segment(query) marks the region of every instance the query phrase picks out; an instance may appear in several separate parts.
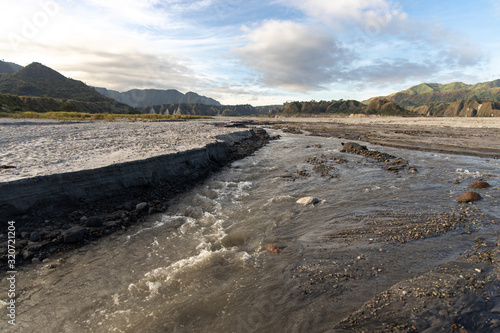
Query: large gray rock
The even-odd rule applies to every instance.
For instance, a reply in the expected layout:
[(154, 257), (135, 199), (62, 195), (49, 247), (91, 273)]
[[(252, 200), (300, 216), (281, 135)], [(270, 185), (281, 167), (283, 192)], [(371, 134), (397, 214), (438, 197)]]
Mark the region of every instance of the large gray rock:
[(83, 241), (88, 232), (86, 228), (84, 227), (79, 226), (75, 226), (65, 231), (63, 235), (64, 239), (64, 243), (75, 243)]

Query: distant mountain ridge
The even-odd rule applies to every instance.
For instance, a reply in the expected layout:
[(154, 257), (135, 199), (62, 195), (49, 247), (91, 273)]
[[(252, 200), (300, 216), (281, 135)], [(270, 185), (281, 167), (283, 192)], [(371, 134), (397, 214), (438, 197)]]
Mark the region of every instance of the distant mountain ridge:
[(359, 114), (371, 115), (375, 114), (386, 115), (410, 115), (411, 113), (398, 105), (387, 100), (379, 99), (374, 99), (367, 105), (355, 100), (334, 100), (330, 101), (288, 102), (281, 106), (275, 108), (271, 110), (271, 114), (280, 114), (288, 116), (319, 115), (329, 115), (338, 114), (342, 115)]
[(120, 92), (104, 88), (94, 87), (96, 91), (105, 96), (109, 97), (126, 104), (135, 107), (142, 107), (167, 104), (202, 104), (219, 106), (222, 104), (211, 98), (199, 95), (193, 92), (188, 92), (184, 94), (174, 89), (163, 90), (157, 89), (135, 89), (125, 92)]
[(92, 88), (79, 81), (67, 78), (56, 71), (39, 63), (33, 63), (11, 74), (4, 74), (0, 75), (0, 93), (18, 96), (40, 97), (58, 99), (60, 103), (67, 105), (68, 109), (73, 109), (77, 111), (81, 111), (81, 105), (86, 105), (85, 112), (93, 112), (92, 103), (94, 104), (96, 112), (123, 113), (132, 112), (136, 112), (132, 107), (102, 95), (97, 92)]
[(173, 115), (192, 115), (215, 116), (221, 115), (224, 116), (243, 116), (263, 114), (268, 113), (271, 107), (254, 107), (250, 105), (210, 105), (199, 103), (195, 104), (177, 103), (172, 103), (170, 104), (166, 104), (150, 106), (139, 108), (142, 113), (150, 114)]
[(436, 102), (414, 108), (413, 112), (422, 115), (432, 116), (459, 117), (473, 117), (477, 116), (482, 117), (500, 117), (500, 102), (497, 102), (489, 100), (481, 100), (476, 97), (468, 100), (464, 99), (452, 102)]
[(500, 102), (500, 79), (497, 80), (470, 85), (460, 82), (454, 82), (449, 84), (429, 83), (423, 83), (393, 94), (386, 96), (372, 98), (369, 100), (378, 99), (385, 99), (393, 102), (397, 104), (410, 109), (434, 103), (450, 103), (462, 100), (471, 100), (475, 98), (496, 102)]
[(0, 74), (10, 74), (15, 72), (23, 68), (23, 66), (18, 65), (14, 63), (8, 62), (0, 61)]

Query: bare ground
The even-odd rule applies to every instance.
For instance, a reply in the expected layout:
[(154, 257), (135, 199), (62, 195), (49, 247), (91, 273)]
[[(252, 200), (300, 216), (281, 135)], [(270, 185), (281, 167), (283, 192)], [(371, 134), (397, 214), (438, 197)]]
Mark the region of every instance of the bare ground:
[(464, 118), (411, 118), (381, 117), (371, 118), (303, 118), (299, 120), (294, 118), (280, 118), (270, 122), (274, 127), (295, 132), (303, 131), (312, 135), (329, 136), (351, 140), (367, 142), (378, 145), (407, 149), (496, 158), (500, 158), (500, 119), (494, 118), (482, 118), (478, 119)]
[[(456, 210), (448, 212), (388, 212), (345, 218), (338, 222), (346, 225), (345, 230), (329, 233), (326, 228), (323, 238), (312, 240), (306, 234), (301, 240), (316, 258), (287, 268), (285, 275), (294, 297), (303, 298), (304, 308), (301, 329), (329, 332), (500, 332), (500, 241), (498, 230), (499, 219), (484, 214), (472, 205), (459, 205)], [(499, 119), (389, 118), (360, 119), (340, 118), (275, 119), (269, 124), (287, 132), (340, 138), (349, 141), (360, 141), (378, 145), (408, 149), (500, 159), (500, 123)], [(367, 300), (360, 308), (359, 299)]]

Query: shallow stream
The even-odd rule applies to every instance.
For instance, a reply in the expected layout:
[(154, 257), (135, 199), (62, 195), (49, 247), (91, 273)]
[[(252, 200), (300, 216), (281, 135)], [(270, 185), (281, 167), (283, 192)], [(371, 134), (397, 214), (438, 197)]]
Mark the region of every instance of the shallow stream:
[[(500, 220), (500, 160), (423, 152), (372, 146), (368, 147), (406, 159), (418, 172), (403, 171), (396, 173), (381, 169), (381, 164), (362, 156), (340, 153), (341, 140), (301, 135), (283, 134), (281, 140), (274, 141), (252, 156), (236, 162), (188, 193), (176, 199), (166, 213), (151, 216), (150, 220), (50, 261), (24, 268), (18, 275), (17, 332), (326, 332), (377, 294), (399, 282), (424, 273), (456, 257), (473, 244), (474, 233), (496, 241), (497, 232), (492, 223), (473, 227), (473, 236), (463, 232), (465, 227), (461, 225), (441, 235), (399, 243), (366, 228), (369, 224), (422, 219), (458, 212), (460, 206), (475, 207), (486, 214), (489, 220)], [(493, 186), (480, 192), (484, 199), (473, 205), (458, 205), (454, 198), (467, 191), (467, 185), (480, 178)], [(314, 157), (323, 158), (333, 169), (334, 178), (322, 177), (307, 160)], [(316, 197), (321, 201), (314, 206), (297, 204), (298, 199), (306, 196)], [(267, 251), (269, 244), (280, 248), (280, 254)], [(0, 324), (0, 330), (9, 329), (5, 319)]]

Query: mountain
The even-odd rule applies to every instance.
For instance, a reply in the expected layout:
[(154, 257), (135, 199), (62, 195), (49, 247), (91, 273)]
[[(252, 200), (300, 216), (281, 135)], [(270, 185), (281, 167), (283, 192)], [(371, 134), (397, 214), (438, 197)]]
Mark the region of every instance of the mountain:
[(3, 73), (9, 74), (13, 73), (23, 68), (23, 67), (14, 63), (0, 61), (0, 74), (5, 74)]
[(500, 79), (498, 80), (470, 85), (460, 82), (456, 82), (448, 84), (430, 83), (424, 83), (396, 93), (387, 96), (371, 98), (370, 101), (374, 99), (386, 99), (411, 110), (418, 107), (435, 103), (451, 103), (462, 100), (472, 100), (475, 98), (496, 102), (500, 102)]
[[(33, 63), (11, 74), (4, 74), (0, 75), (0, 93), (21, 96), (42, 97), (55, 99), (59, 100), (58, 103), (64, 103), (71, 107), (76, 111), (95, 112), (101, 112), (105, 110), (110, 113), (120, 113), (137, 112), (129, 106), (104, 96), (100, 94), (92, 88), (79, 81), (67, 78), (56, 71), (39, 63)], [(81, 105), (86, 105), (83, 111)], [(96, 107), (93, 108), (91, 103)]]
[(185, 94), (173, 89), (166, 90), (152, 89), (144, 89), (146, 90), (135, 89), (125, 92), (120, 92), (103, 88), (97, 88), (96, 86), (95, 90), (103, 95), (134, 107), (142, 107), (167, 104), (198, 104), (217, 105), (221, 105), (219, 102), (211, 98), (199, 95), (193, 92), (189, 92)]
[(51, 97), (19, 96), (8, 94), (0, 94), (0, 111), (3, 112), (31, 111), (38, 112), (61, 111), (76, 111), (86, 113), (138, 113), (138, 111), (126, 105), (124, 105), (127, 109), (122, 109), (117, 107), (111, 103), (103, 102), (89, 102), (74, 100), (50, 98)]
[(377, 99), (371, 101), (369, 105), (364, 109), (364, 113), (369, 114), (374, 114), (395, 115), (403, 115), (408, 114), (408, 111), (403, 108), (399, 105), (391, 101), (382, 99)]
[(280, 114), (293, 116), (310, 115), (326, 115), (339, 114), (343, 115), (358, 114), (372, 114), (395, 115), (409, 115), (411, 113), (393, 102), (387, 100), (375, 99), (367, 105), (355, 100), (322, 101), (298, 102), (286, 102), (282, 107), (277, 107), (270, 111), (271, 114)]
[(143, 113), (169, 115), (191, 115), (212, 116), (216, 116), (220, 115), (225, 116), (247, 116), (268, 113), (270, 107), (259, 107), (257, 108), (250, 105), (211, 105), (199, 103), (194, 104), (182, 103), (173, 103), (169, 104), (165, 104), (143, 107), (138, 108)]
[(496, 102), (488, 100), (481, 100), (477, 98), (467, 100), (460, 100), (452, 102), (438, 102), (416, 107), (413, 111), (418, 114), (431, 116), (460, 117), (472, 117), (476, 116), (485, 117), (500, 117), (500, 102)]

